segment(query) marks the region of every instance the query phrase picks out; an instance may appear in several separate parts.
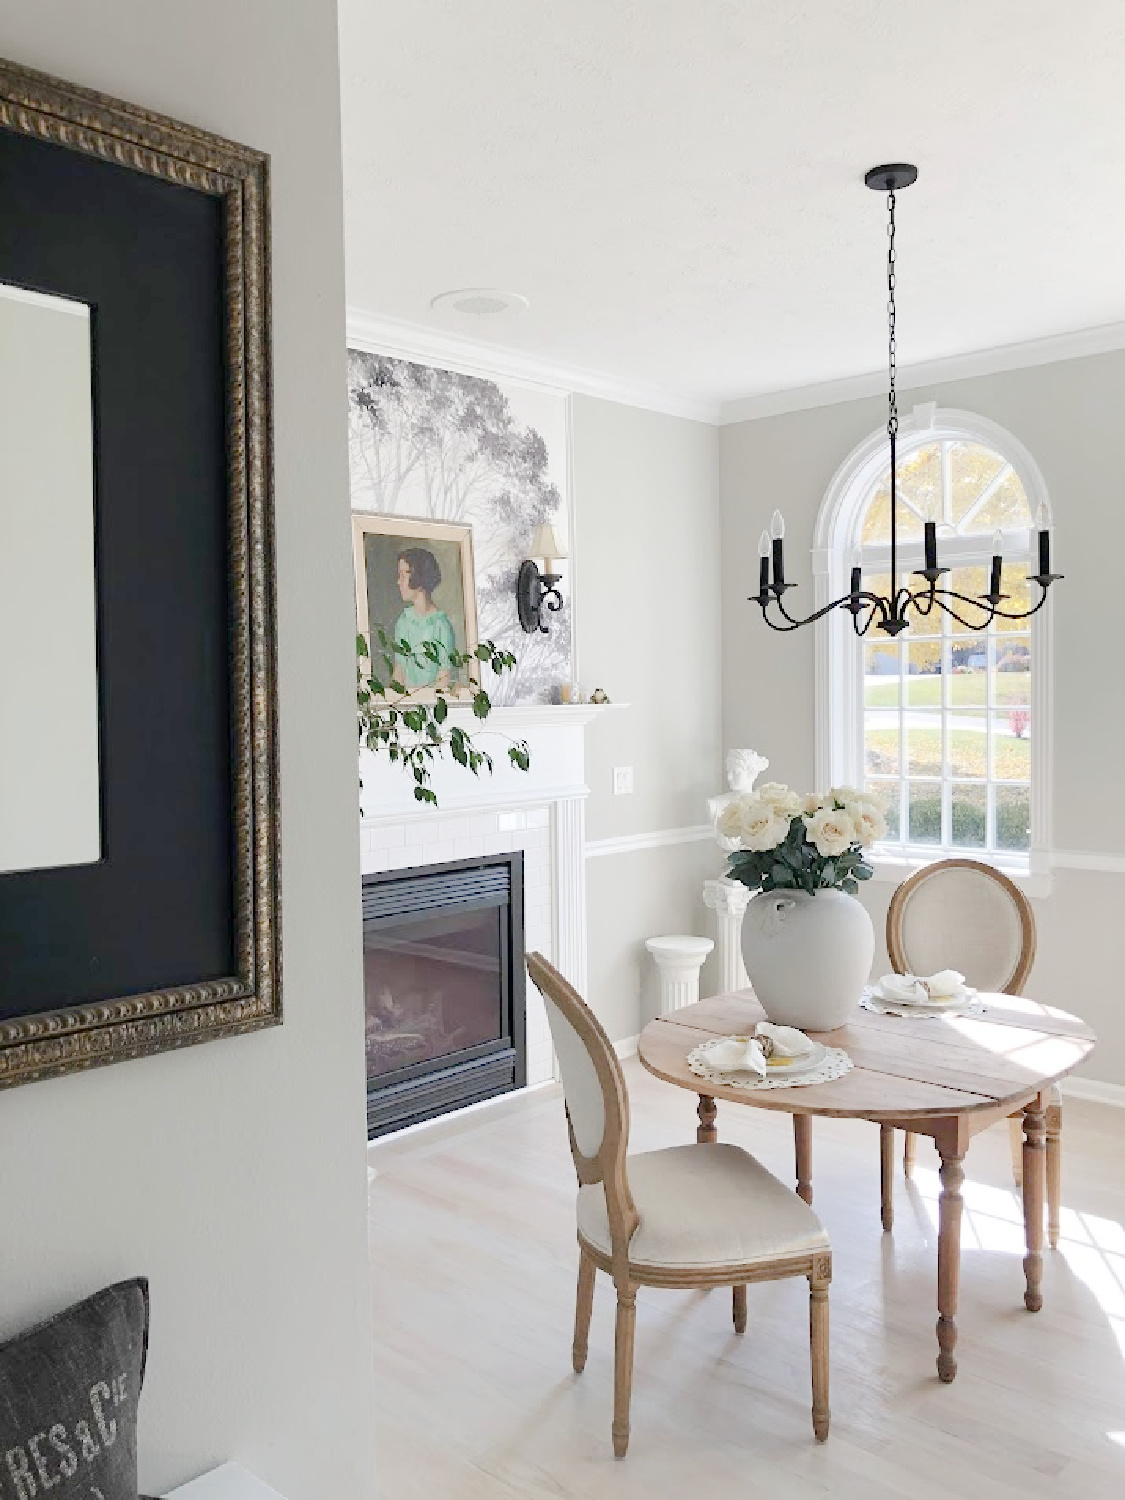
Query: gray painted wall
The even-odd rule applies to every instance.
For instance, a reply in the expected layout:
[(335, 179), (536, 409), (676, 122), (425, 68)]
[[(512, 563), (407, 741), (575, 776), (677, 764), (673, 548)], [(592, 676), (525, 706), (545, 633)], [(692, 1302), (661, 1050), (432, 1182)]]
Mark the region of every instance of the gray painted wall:
[[(1055, 663), (1054, 684), (1053, 843), (1055, 848), (1125, 856), (1125, 799), (1120, 794), (1120, 747), (1125, 737), (1125, 694), (1116, 590), (1102, 586), (1125, 555), (1125, 520), (1119, 452), (1120, 413), (1125, 409), (1125, 353), (1114, 353), (909, 390), (899, 404), (907, 411), (916, 401), (975, 411), (999, 423), (1026, 445), (1044, 473), (1056, 521), (1053, 561), (1067, 577), (1052, 598)], [(757, 538), (775, 506), (782, 509), (787, 523), (787, 575), (801, 585), (792, 608), (811, 608), (812, 584), (809, 555), (815, 519), (828, 484), (849, 450), (885, 420), (885, 400), (869, 398), (730, 425), (721, 430), (723, 598), (723, 728), (725, 745), (751, 745), (771, 758), (770, 774), (803, 788), (812, 786), (814, 768), (813, 629), (782, 636), (771, 634), (746, 598), (757, 586)], [(1082, 1013), (1098, 1030), (1103, 1042), (1084, 1072), (1125, 1086), (1125, 1021), (1120, 1017), (1125, 934), (1115, 915), (1125, 901), (1125, 875), (1060, 870), (1051, 896), (1035, 902), (1041, 952), (1029, 984), (1029, 993)], [(879, 926), (891, 891), (875, 887), (868, 895)]]
[[(718, 432), (707, 425), (578, 395), (572, 398), (572, 501), (579, 680), (587, 691), (599, 686), (629, 707), (605, 715), (587, 731), (587, 838), (597, 841), (705, 823), (707, 798), (721, 788)], [(636, 1034), (654, 1006), (654, 971), (643, 940), (666, 931), (710, 931), (701, 896), (702, 880), (723, 866), (717, 846), (708, 843), (637, 851), (588, 860), (589, 999), (616, 1041)], [(612, 768), (633, 765), (635, 792), (629, 797), (612, 795)]]
[(141, 1488), (160, 1493), (231, 1456), (293, 1500), (373, 1496), (373, 1389), (366, 1228), (365, 1138), (346, 409), (342, 221), (336, 16), (334, 0), (290, 0), (282, 19), (271, 0), (197, 0), (192, 6), (154, 7), (145, 0), (40, 0), (36, 5), (4, 7), (4, 54), (265, 149), (272, 155), (285, 1013), (280, 1029), (0, 1093), (0, 1338), (113, 1279), (143, 1271), (152, 1279), (152, 1338), (140, 1423)]

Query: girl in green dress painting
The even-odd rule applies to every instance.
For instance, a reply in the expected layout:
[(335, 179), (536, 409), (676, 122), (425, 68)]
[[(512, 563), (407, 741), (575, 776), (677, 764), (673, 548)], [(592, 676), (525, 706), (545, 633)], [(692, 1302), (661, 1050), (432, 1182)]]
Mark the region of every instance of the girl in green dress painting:
[(407, 688), (434, 687), (449, 688), (452, 684), (448, 655), (456, 649), (454, 628), (447, 614), (433, 603), (432, 595), (443, 579), (435, 554), (425, 548), (409, 547), (399, 553), (397, 561), (397, 587), (405, 606), (394, 627), (394, 640), (406, 642), (415, 652), (421, 652), (425, 642), (430, 641), (437, 645), (440, 661), (436, 663), (423, 659), (399, 658), (399, 671)]

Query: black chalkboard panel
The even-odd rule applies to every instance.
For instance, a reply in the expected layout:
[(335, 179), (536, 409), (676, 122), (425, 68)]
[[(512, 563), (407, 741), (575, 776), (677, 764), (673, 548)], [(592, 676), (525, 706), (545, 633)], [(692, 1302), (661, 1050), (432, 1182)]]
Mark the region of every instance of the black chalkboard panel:
[[(30, 137), (0, 131), (0, 281), (83, 300), (92, 310), (102, 821), (102, 860), (94, 865), (0, 875), (0, 1018), (217, 978), (235, 972), (232, 890), (229, 633), (222, 200)], [(65, 694), (67, 663), (58, 662), (59, 691)]]

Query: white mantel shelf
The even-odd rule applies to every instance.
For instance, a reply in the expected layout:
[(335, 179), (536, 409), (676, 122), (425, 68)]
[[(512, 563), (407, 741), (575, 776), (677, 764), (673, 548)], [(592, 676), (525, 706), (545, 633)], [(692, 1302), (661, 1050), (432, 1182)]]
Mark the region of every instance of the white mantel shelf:
[(528, 728), (548, 727), (564, 729), (585, 727), (609, 711), (630, 707), (627, 703), (608, 702), (603, 704), (586, 703), (578, 704), (526, 704), (493, 706), (486, 720), (477, 719), (468, 703), (450, 703), (449, 721), (465, 727), (477, 727), (484, 732), (493, 728), (509, 734)]
[[(456, 724), (470, 732), (477, 747), (492, 756), (494, 770), (475, 776), (444, 755), (431, 762), (431, 786), (438, 798), (438, 807), (415, 800), (412, 779), (403, 767), (391, 764), (385, 753), (360, 749), (360, 768), (364, 827), (436, 818), (441, 814), (492, 808), (522, 808), (587, 796), (584, 740), (590, 724), (627, 703), (557, 705), (527, 704), (494, 707), (485, 720), (476, 719), (468, 702), (451, 704), (447, 724)], [(524, 773), (508, 761), (509, 744), (525, 739), (530, 751), (530, 769)]]

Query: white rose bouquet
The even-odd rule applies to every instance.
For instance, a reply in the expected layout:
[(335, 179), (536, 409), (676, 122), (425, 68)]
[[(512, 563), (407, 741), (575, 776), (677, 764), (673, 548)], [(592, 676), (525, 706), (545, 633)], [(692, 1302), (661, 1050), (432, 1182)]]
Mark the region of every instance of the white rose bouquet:
[(754, 890), (795, 889), (814, 894), (821, 889), (835, 889), (856, 895), (859, 882), (872, 878), (873, 871), (864, 858), (864, 850), (886, 834), (885, 805), (878, 794), (850, 787), (834, 787), (826, 795), (801, 795), (778, 783), (769, 783), (738, 795), (726, 803), (716, 821), (716, 832), (722, 839), (738, 841), (738, 846), (730, 855), (727, 875)]

